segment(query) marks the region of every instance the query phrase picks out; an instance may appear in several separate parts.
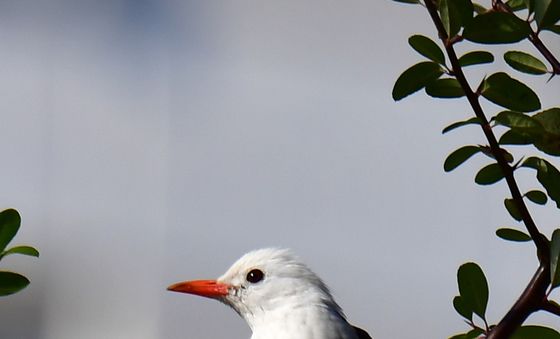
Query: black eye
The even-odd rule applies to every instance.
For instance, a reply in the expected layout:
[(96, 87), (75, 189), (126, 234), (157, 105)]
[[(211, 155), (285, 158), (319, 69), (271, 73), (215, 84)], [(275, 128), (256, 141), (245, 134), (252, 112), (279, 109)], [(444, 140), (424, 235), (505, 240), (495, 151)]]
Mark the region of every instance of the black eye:
[(251, 283), (256, 283), (264, 279), (264, 274), (261, 270), (257, 269), (253, 269), (247, 274), (246, 279), (248, 281)]

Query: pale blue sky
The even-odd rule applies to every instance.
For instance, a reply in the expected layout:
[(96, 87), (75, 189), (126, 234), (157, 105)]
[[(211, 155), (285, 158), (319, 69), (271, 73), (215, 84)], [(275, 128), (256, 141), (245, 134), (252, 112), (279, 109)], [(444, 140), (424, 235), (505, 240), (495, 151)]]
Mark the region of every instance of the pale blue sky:
[[(486, 271), (490, 285), (489, 319), (496, 321), (516, 298), (537, 265), (532, 245), (506, 243), (492, 235), (497, 227), (514, 224), (502, 207), (505, 186), (480, 187), (471, 182), (477, 169), (490, 160), (479, 157), (451, 174), (443, 174), (444, 157), (459, 145), (483, 143), (482, 134), (473, 126), (442, 137), (441, 128), (472, 113), (464, 100), (436, 101), (420, 93), (396, 104), (391, 99), (391, 87), (402, 70), (422, 59), (405, 42), (413, 32), (436, 36), (425, 10), (388, 1), (147, 1), (16, 1), (0, 3), (0, 110), (3, 116), (0, 133), (3, 156), (0, 207), (16, 207), (23, 216), (22, 229), (15, 242), (35, 245), (41, 252), (40, 259), (8, 257), (1, 266), (29, 275), (33, 283), (24, 292), (2, 300), (0, 307), (0, 337), (23, 339), (114, 339), (249, 338), (249, 329), (235, 313), (215, 301), (165, 291), (166, 285), (181, 280), (219, 277), (243, 252), (270, 245), (293, 248), (327, 283), (352, 322), (365, 328), (376, 338), (443, 338), (466, 328), (450, 303), (457, 290), (454, 276), (461, 262), (476, 260)], [(558, 106), (559, 82), (515, 74), (518, 78), (530, 81), (540, 93), (544, 107)], [(550, 206), (532, 208), (545, 234), (557, 227), (558, 212)], [(504, 67), (498, 52), (496, 66), (484, 66), (469, 74), (473, 80)], [(529, 174), (521, 177), (524, 190), (537, 187)], [(551, 323), (550, 317), (538, 316), (533, 321)], [(484, 105), (491, 113), (498, 110), (490, 104)]]

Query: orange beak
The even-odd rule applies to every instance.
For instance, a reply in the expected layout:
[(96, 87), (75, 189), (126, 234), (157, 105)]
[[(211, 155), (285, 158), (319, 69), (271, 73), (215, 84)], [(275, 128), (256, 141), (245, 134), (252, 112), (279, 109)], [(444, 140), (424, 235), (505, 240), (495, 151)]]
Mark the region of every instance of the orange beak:
[(180, 282), (172, 285), (167, 288), (170, 291), (192, 294), (210, 298), (215, 298), (228, 296), (230, 285), (222, 283), (220, 283), (215, 280), (196, 280), (192, 281)]

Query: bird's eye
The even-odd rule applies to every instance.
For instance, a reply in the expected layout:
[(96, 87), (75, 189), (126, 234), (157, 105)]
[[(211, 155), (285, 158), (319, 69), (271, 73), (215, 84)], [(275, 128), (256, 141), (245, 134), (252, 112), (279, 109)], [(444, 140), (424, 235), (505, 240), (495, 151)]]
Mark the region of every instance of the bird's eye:
[(246, 280), (251, 283), (256, 283), (264, 279), (264, 274), (261, 270), (257, 269), (252, 269), (254, 270), (249, 271), (246, 277)]

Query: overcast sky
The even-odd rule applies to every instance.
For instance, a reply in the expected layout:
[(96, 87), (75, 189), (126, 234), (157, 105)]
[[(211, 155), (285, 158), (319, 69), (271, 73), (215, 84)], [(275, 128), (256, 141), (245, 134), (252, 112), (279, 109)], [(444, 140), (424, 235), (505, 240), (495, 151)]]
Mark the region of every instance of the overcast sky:
[[(181, 280), (219, 277), (243, 252), (266, 246), (291, 247), (327, 282), (351, 322), (368, 330), (376, 339), (443, 338), (467, 328), (450, 303), (456, 292), (456, 271), (461, 262), (477, 261), (487, 273), (490, 286), (489, 321), (497, 322), (521, 291), (537, 266), (533, 245), (507, 243), (492, 235), (498, 226), (516, 226), (502, 206), (506, 186), (478, 187), (473, 182), (475, 171), (490, 160), (480, 156), (449, 175), (444, 173), (442, 163), (448, 153), (461, 145), (484, 143), (481, 132), (473, 126), (442, 136), (442, 127), (473, 114), (464, 100), (435, 101), (421, 92), (395, 104), (390, 97), (393, 83), (402, 71), (422, 58), (407, 46), (407, 37), (415, 33), (436, 36), (424, 9), (383, 0), (355, 1), (183, 1), (179, 0), (43, 1), (19, 0), (0, 3), (0, 142), (2, 153), (0, 207), (19, 209), (24, 223), (14, 243), (35, 245), (41, 252), (40, 259), (12, 256), (2, 261), (1, 268), (21, 272), (33, 280), (29, 288), (0, 302), (0, 337), (23, 339), (172, 339), (249, 338), (250, 331), (241, 318), (225, 306), (211, 300), (167, 292), (167, 285)], [(559, 81), (514, 74), (519, 79), (528, 80), (541, 95), (543, 107), (558, 106)], [(558, 226), (558, 211), (551, 206), (530, 208), (547, 236)], [(468, 74), (474, 81), (505, 66), (499, 52), (495, 66), (484, 66)], [(529, 171), (520, 178), (524, 190), (538, 187)], [(553, 324), (552, 318), (536, 315), (531, 322)], [(467, 43), (460, 45), (461, 52), (475, 48)], [(499, 108), (484, 103), (490, 115)], [(560, 55), (556, 39), (552, 50)]]

